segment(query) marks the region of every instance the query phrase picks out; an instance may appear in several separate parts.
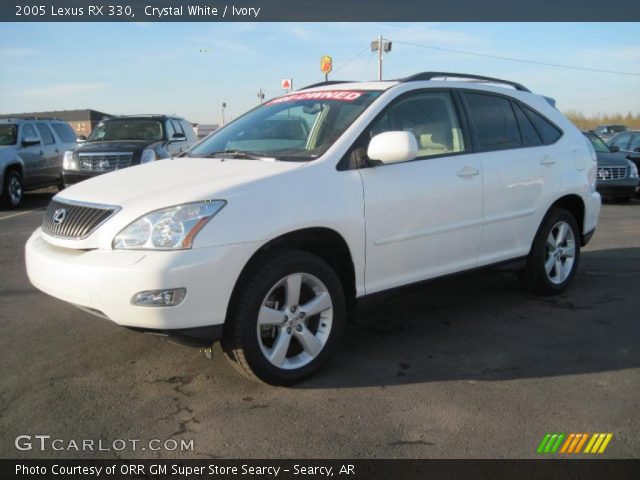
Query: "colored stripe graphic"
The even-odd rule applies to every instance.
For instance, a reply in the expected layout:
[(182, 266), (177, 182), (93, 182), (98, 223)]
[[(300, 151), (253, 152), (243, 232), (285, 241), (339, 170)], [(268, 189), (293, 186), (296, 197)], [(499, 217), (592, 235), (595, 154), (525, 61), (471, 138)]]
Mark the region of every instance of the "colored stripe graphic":
[(605, 451), (613, 436), (613, 433), (595, 433), (591, 434), (587, 433), (554, 433), (546, 433), (537, 449), (537, 453), (542, 454), (552, 454), (556, 453), (567, 454), (577, 454), (581, 453), (590, 454), (601, 454)]

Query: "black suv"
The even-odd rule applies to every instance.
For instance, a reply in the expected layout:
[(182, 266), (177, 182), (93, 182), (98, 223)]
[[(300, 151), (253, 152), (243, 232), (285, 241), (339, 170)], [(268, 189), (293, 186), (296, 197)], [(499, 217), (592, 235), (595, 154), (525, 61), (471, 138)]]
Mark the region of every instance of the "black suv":
[(197, 139), (190, 123), (181, 118), (164, 115), (137, 115), (135, 116), (119, 116), (103, 120), (92, 132), (86, 141), (74, 150), (65, 152), (63, 167), (63, 183), (67, 186), (100, 174), (177, 155), (190, 147)]

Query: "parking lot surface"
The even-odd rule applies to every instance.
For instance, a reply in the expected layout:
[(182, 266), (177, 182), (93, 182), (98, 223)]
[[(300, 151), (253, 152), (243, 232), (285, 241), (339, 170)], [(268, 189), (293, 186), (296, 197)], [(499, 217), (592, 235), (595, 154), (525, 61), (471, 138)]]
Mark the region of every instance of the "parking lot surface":
[[(210, 360), (196, 350), (123, 329), (37, 291), (26, 278), (23, 248), (28, 236), (40, 224), (50, 193), (29, 194), (21, 211), (0, 211), (0, 458), (147, 458), (168, 457), (217, 458), (476, 458), (535, 457), (538, 444), (546, 432), (612, 432), (614, 436), (604, 454), (607, 458), (640, 457), (640, 200), (626, 205), (604, 205), (597, 233), (583, 253), (575, 285), (559, 297), (541, 298), (524, 294), (513, 274), (490, 271), (427, 283), (399, 291), (361, 310), (347, 329), (343, 345), (317, 377), (292, 388), (273, 388), (243, 379), (227, 363), (218, 347)], [(13, 444), (18, 435), (40, 435), (68, 440), (101, 439), (109, 446), (114, 439), (193, 439), (192, 452), (149, 451), (18, 451)]]

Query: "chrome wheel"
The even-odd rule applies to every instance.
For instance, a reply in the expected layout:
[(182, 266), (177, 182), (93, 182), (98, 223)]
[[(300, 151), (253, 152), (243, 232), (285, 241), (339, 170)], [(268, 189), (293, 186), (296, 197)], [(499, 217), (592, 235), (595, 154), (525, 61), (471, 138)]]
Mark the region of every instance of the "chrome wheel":
[(333, 322), (333, 303), (329, 291), (323, 282), (313, 275), (306, 273), (293, 273), (281, 279), (273, 286), (264, 299), (258, 314), (257, 325), (258, 340), (262, 353), (271, 364), (279, 368), (288, 370), (301, 368), (315, 359), (324, 348), (329, 338)]
[(564, 221), (559, 221), (553, 226), (548, 235), (546, 244), (545, 269), (548, 279), (556, 285), (561, 284), (568, 278), (573, 269), (576, 252), (576, 246), (574, 234), (570, 225)]
[(11, 174), (8, 180), (7, 186), (9, 199), (12, 205), (15, 206), (19, 205), (22, 199), (23, 191), (21, 182), (19, 178), (16, 174)]

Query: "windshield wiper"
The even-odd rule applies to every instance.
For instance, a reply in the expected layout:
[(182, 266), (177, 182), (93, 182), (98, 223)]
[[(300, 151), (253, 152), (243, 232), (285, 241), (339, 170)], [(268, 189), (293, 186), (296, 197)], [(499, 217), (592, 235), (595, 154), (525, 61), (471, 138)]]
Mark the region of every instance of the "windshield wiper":
[(216, 151), (205, 155), (206, 158), (219, 157), (233, 158), (244, 159), (255, 159), (259, 160), (266, 159), (276, 159), (274, 157), (262, 152), (255, 152), (239, 150), (224, 150), (222, 151)]

